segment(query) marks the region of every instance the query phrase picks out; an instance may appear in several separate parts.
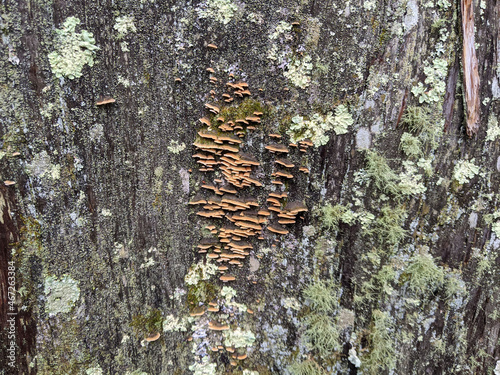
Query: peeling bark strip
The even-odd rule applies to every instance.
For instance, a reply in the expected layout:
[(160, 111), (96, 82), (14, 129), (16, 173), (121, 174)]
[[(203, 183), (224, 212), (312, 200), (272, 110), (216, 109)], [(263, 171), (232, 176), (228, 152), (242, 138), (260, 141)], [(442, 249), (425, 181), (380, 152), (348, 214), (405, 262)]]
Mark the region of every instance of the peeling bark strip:
[(473, 0), (461, 0), (462, 21), (463, 39), (463, 63), (465, 94), (467, 113), (467, 133), (469, 137), (477, 133), (479, 126), (480, 96), (479, 98), (479, 84), (478, 65), (475, 48), (474, 33), (474, 25)]

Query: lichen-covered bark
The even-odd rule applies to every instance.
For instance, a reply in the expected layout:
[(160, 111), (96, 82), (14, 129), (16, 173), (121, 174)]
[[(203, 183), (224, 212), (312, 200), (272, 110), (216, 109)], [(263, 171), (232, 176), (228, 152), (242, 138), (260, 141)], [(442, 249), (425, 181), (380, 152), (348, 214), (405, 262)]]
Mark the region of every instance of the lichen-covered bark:
[[(467, 137), (463, 76), (460, 3), (448, 0), (248, 1), (215, 0), (170, 2), (149, 0), (107, 2), (24, 0), (0, 3), (1, 46), (0, 127), (1, 131), (0, 178), (7, 183), (0, 189), (1, 275), (4, 281), (9, 261), (16, 266), (16, 357), (13, 366), (8, 356), (7, 296), (2, 288), (2, 336), (1, 372), (7, 374), (348, 374), (500, 374), (499, 330), (500, 166), (500, 73), (499, 4), (495, 1), (474, 0), (475, 40), (479, 71), (480, 119), (477, 135)], [(211, 196), (202, 185), (222, 176), (201, 171), (193, 156), (197, 132), (207, 127), (197, 120), (206, 115), (214, 126), (216, 118), (203, 106), (207, 102), (218, 105), (222, 112), (240, 115), (250, 108), (263, 109), (262, 122), (244, 136), (242, 148), (261, 163), (252, 170), (263, 183), (262, 188), (245, 188), (237, 194), (253, 194), (264, 209), (269, 192), (282, 189), (271, 183), (276, 157), (264, 147), (273, 142), (268, 133), (280, 134), (283, 145), (309, 137), (314, 145), (303, 152), (290, 147), (294, 178), (284, 184), (291, 200), (303, 201), (309, 210), (281, 236), (264, 229), (263, 240), (251, 239), (253, 250), (234, 272), (236, 280), (224, 285), (197, 247), (211, 223), (219, 231), (221, 221), (201, 218), (189, 203), (196, 195)], [(226, 82), (248, 82), (251, 98), (225, 103)], [(207, 312), (202, 316), (189, 316), (215, 300), (224, 314)], [(209, 329), (210, 320), (229, 325), (229, 332)], [(115, 99), (113, 104), (95, 105), (103, 96)], [(249, 355), (246, 359), (232, 359), (232, 350)]]

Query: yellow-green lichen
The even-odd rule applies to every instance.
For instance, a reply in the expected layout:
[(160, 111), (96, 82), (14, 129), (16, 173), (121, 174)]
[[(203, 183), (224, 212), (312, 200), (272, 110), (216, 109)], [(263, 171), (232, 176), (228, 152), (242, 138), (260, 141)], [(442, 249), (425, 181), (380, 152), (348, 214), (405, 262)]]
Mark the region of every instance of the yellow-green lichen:
[(489, 116), (488, 123), (488, 127), (487, 132), (486, 141), (494, 141), (500, 137), (500, 127), (498, 123), (498, 119), (496, 115), (492, 114)]
[(197, 11), (199, 18), (206, 18), (213, 19), (216, 21), (225, 25), (229, 23), (233, 18), (238, 10), (238, 6), (230, 0), (208, 0), (198, 6)]
[(224, 343), (226, 347), (243, 348), (250, 346), (252, 346), (256, 339), (255, 335), (249, 330), (243, 330), (239, 327), (234, 330), (229, 330), (224, 333), (225, 339)]
[(291, 137), (291, 141), (295, 143), (304, 139), (310, 139), (317, 147), (325, 145), (328, 142), (329, 138), (326, 133), (332, 130), (338, 135), (347, 133), (348, 126), (352, 125), (353, 120), (347, 109), (344, 105), (340, 105), (336, 108), (335, 116), (330, 112), (325, 115), (322, 115), (318, 113), (313, 114), (309, 119), (299, 115), (293, 117), (287, 133)]
[(332, 126), (335, 134), (340, 135), (348, 133), (348, 127), (354, 123), (352, 116), (345, 105), (341, 104), (336, 108), (335, 112), (335, 116), (332, 121)]
[(70, 312), (76, 302), (79, 298), (80, 290), (77, 282), (67, 275), (63, 275), (60, 279), (54, 276), (50, 276), (45, 279), (44, 290), (47, 299), (45, 306), (46, 310), (49, 315), (55, 315), (59, 313), (65, 313)]
[(290, 80), (294, 85), (303, 89), (307, 88), (311, 81), (311, 73), (313, 66), (311, 57), (309, 55), (305, 55), (301, 58), (295, 57), (289, 65), (288, 63), (288, 68), (283, 72), (284, 76)]
[(433, 293), (434, 290), (442, 286), (444, 279), (444, 271), (442, 267), (436, 265), (432, 256), (426, 252), (415, 255), (410, 259), (410, 264), (402, 275), (403, 279), (408, 279), (409, 287), (410, 290), (420, 296), (424, 296)]
[(459, 160), (455, 166), (453, 173), (453, 178), (460, 184), (468, 183), (473, 178), (479, 173), (479, 167), (474, 164), (474, 158), (470, 161), (464, 160)]
[(79, 78), (82, 74), (82, 70), (85, 65), (92, 67), (94, 63), (95, 51), (99, 49), (95, 44), (95, 40), (92, 33), (83, 30), (79, 33), (76, 32), (76, 26), (80, 24), (80, 20), (75, 17), (68, 17), (64, 23), (62, 29), (56, 30), (57, 35), (56, 42), (57, 46), (55, 51), (51, 52), (48, 56), (51, 67), (53, 72), (57, 78), (66, 77), (70, 79)]
[(448, 64), (446, 60), (438, 58), (434, 60), (434, 64), (431, 66), (424, 67), (424, 72), (426, 76), (425, 85), (420, 82), (415, 86), (412, 87), (411, 91), (418, 99), (420, 103), (428, 103), (430, 104), (440, 102), (444, 95), (446, 88), (445, 80), (448, 68)]
[(405, 154), (407, 156), (411, 158), (416, 158), (422, 154), (422, 144), (420, 140), (416, 137), (409, 133), (404, 132), (401, 137), (400, 144), (400, 148)]

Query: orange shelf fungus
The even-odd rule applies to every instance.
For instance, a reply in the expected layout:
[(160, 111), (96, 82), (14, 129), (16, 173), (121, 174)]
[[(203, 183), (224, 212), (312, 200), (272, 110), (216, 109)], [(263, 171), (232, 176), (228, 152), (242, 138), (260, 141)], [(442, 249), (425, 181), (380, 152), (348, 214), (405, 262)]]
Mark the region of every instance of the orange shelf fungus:
[(146, 341), (148, 342), (152, 342), (158, 340), (160, 336), (160, 334), (158, 331), (156, 334), (152, 334), (145, 338)]
[(113, 98), (108, 96), (101, 96), (96, 103), (97, 107), (98, 106), (115, 103), (117, 101)]
[(219, 278), (219, 279), (224, 282), (227, 282), (236, 280), (236, 278), (234, 276), (230, 275), (224, 275)]
[(212, 330), (221, 331), (225, 330), (229, 330), (230, 327), (227, 325), (219, 323), (215, 321), (210, 321), (209, 324), (209, 329)]

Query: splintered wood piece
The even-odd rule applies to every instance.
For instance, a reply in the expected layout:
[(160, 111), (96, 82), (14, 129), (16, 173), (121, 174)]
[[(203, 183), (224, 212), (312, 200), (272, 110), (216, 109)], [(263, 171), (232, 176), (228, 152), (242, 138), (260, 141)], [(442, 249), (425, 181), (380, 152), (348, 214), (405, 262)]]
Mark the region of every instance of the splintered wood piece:
[(467, 133), (470, 138), (477, 133), (479, 126), (480, 96), (479, 93), (479, 85), (478, 64), (475, 47), (474, 28), (474, 23), (473, 0), (461, 0), (462, 23), (463, 39), (463, 68), (466, 105), (467, 109)]

